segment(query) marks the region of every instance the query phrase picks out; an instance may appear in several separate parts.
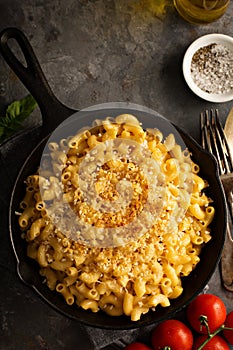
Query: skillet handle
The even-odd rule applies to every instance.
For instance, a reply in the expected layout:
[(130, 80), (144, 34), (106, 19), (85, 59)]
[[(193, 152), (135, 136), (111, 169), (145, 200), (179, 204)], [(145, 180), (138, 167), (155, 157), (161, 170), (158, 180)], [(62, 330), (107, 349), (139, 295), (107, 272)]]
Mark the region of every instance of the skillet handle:
[[(15, 73), (35, 99), (39, 106), (42, 114), (43, 122), (42, 133), (45, 137), (51, 132), (63, 121), (68, 117), (77, 111), (71, 109), (62, 104), (55, 96), (52, 91), (45, 77), (38, 60), (28, 40), (22, 31), (16, 28), (10, 27), (0, 32), (0, 51), (6, 62)], [(24, 56), (26, 62), (26, 66), (18, 59), (10, 47), (9, 42), (10, 39), (14, 39), (20, 48)]]

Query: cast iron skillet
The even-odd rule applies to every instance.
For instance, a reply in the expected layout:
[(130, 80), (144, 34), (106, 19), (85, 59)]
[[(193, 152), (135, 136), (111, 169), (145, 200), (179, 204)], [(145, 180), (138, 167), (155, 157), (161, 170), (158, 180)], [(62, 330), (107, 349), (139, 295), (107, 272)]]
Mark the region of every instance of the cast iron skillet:
[[(9, 213), (9, 230), (13, 247), (17, 260), (17, 271), (20, 278), (31, 287), (48, 303), (58, 311), (84, 324), (101, 328), (118, 329), (129, 329), (148, 325), (170, 317), (189, 303), (205, 287), (213, 273), (219, 261), (225, 237), (226, 225), (226, 206), (224, 193), (221, 184), (215, 159), (206, 152), (189, 136), (182, 130), (176, 126), (187, 147), (192, 151), (193, 160), (201, 166), (201, 175), (208, 180), (209, 184), (208, 194), (214, 199), (216, 214), (212, 226), (213, 239), (205, 246), (201, 254), (201, 260), (194, 271), (187, 277), (183, 278), (184, 293), (178, 298), (171, 301), (171, 306), (167, 308), (158, 307), (155, 312), (150, 312), (142, 317), (139, 322), (131, 322), (127, 316), (111, 317), (101, 312), (93, 313), (66, 305), (65, 301), (58, 293), (50, 291), (42, 281), (37, 264), (26, 256), (26, 243), (20, 238), (17, 216), (13, 213), (17, 210), (24, 193), (24, 181), (28, 175), (34, 173), (39, 165), (42, 152), (50, 134), (61, 122), (76, 112), (76, 111), (63, 105), (53, 94), (46, 80), (31, 46), (24, 34), (16, 28), (7, 28), (0, 33), (0, 50), (5, 60), (37, 101), (42, 114), (43, 124), (40, 142), (30, 153), (23, 164), (12, 191)], [(14, 39), (18, 44), (25, 58), (27, 66), (23, 65), (13, 52), (9, 45), (9, 39)], [(156, 127), (154, 117), (148, 114), (146, 118), (147, 127)], [(82, 127), (87, 122), (81, 118), (78, 122)]]

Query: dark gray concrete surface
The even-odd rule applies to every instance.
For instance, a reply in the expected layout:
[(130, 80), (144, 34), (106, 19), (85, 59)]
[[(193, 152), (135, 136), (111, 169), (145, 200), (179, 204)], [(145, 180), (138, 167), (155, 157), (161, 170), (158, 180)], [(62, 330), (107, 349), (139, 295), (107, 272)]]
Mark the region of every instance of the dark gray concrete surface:
[[(0, 30), (13, 26), (23, 30), (32, 45), (48, 81), (57, 98), (67, 106), (77, 109), (104, 102), (127, 101), (147, 106), (155, 110), (185, 130), (199, 142), (200, 137), (199, 128), (199, 113), (206, 108), (218, 107), (223, 123), (233, 103), (213, 104), (200, 99), (191, 92), (184, 81), (182, 73), (182, 61), (185, 51), (192, 41), (204, 34), (213, 33), (233, 34), (233, 3), (232, 0), (226, 14), (216, 22), (203, 26), (194, 26), (181, 19), (169, 1), (164, 15), (158, 16), (152, 8), (153, 0), (145, 1), (142, 7), (142, 0), (20, 0), (0, 0)], [(20, 165), (20, 150), (25, 142), (29, 144), (35, 142), (34, 133), (29, 133), (26, 138), (20, 137), (2, 147), (0, 187), (1, 194), (0, 267), (0, 350), (68, 350), (77, 349), (84, 350), (99, 349), (110, 344), (117, 339), (123, 339), (122, 344), (133, 340), (147, 337), (149, 330), (142, 329), (132, 333), (95, 330), (83, 327), (52, 309), (46, 304), (29, 288), (20, 281), (15, 272), (16, 263), (8, 233), (6, 217), (8, 210), (10, 190)], [(24, 97), (28, 92), (0, 55), (0, 111), (14, 100)], [(221, 289), (218, 267), (209, 283), (209, 291), (221, 295), (227, 305), (228, 309), (232, 309), (233, 295)], [(30, 126), (41, 122), (40, 112), (38, 109), (28, 123)]]

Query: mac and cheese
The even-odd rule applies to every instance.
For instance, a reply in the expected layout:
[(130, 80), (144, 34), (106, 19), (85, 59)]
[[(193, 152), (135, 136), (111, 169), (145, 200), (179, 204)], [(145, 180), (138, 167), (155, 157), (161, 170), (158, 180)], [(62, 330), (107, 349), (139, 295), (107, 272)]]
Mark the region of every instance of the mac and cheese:
[[(170, 299), (179, 297), (182, 293), (182, 277), (190, 274), (200, 260), (199, 256), (202, 248), (211, 238), (209, 225), (214, 217), (214, 208), (211, 204), (211, 199), (203, 192), (209, 184), (199, 176), (199, 166), (191, 161), (188, 150), (182, 150), (171, 133), (164, 141), (162, 133), (158, 130), (143, 130), (136, 118), (129, 115), (120, 115), (113, 121), (108, 119), (92, 130), (87, 130), (59, 143), (53, 142), (49, 144), (50, 155), (48, 167), (27, 178), (26, 182), (27, 186), (25, 195), (20, 205), (21, 211), (19, 222), (23, 237), (28, 242), (27, 253), (29, 257), (36, 260), (49, 288), (61, 294), (69, 305), (74, 305), (93, 312), (103, 311), (112, 316), (127, 315), (134, 322), (150, 310), (155, 310), (158, 304), (164, 307), (170, 306)], [(132, 162), (129, 158), (109, 159), (98, 168), (94, 189), (100, 200), (111, 205), (116, 204), (116, 209), (103, 211), (84, 200), (80, 188), (81, 180), (79, 174), (82, 160), (97, 146), (101, 148), (106, 141), (118, 139), (133, 140), (139, 145), (147, 146), (156, 169), (152, 171), (152, 176), (156, 178), (156, 186), (162, 188), (160, 194), (162, 198), (157, 198), (158, 207), (154, 219), (148, 212), (137, 224), (143, 226), (143, 220), (147, 221), (150, 216), (150, 224), (144, 233), (137, 236), (132, 235), (127, 242), (116, 236), (111, 241), (104, 229), (113, 229), (132, 223), (143, 211), (149, 197), (150, 187), (143, 170), (135, 160), (140, 149), (136, 147), (130, 151), (135, 152)], [(59, 213), (58, 200), (62, 199), (88, 228), (86, 232), (87, 242), (83, 242), (82, 232), (76, 237), (62, 231), (49, 214), (48, 203)], [(121, 210), (117, 185), (119, 181), (123, 182), (123, 190), (127, 205)], [(102, 229), (103, 233), (101, 237), (92, 234), (94, 227)], [(89, 172), (85, 174), (83, 184), (88, 186)], [(106, 240), (109, 245), (99, 246), (101, 239)], [(88, 171), (94, 167), (94, 158), (89, 164)], [(125, 181), (131, 182), (131, 193), (127, 185)], [(95, 157), (103, 157), (100, 151)]]

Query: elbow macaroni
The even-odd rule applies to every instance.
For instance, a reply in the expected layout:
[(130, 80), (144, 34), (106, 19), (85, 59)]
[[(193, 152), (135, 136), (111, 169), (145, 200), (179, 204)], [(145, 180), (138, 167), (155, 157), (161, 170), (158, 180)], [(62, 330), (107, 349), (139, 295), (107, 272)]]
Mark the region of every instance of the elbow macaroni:
[[(28, 244), (27, 252), (29, 257), (36, 260), (40, 267), (40, 273), (45, 278), (49, 288), (61, 294), (67, 303), (94, 312), (101, 310), (112, 316), (127, 315), (134, 322), (150, 310), (155, 310), (158, 304), (165, 308), (170, 305), (169, 300), (179, 297), (182, 293), (182, 276), (188, 276), (199, 261), (199, 256), (203, 245), (211, 239), (209, 226), (214, 216), (214, 208), (204, 191), (208, 184), (199, 175), (199, 166), (191, 161), (193, 185), (188, 208), (183, 217), (170, 235), (165, 229), (170, 212), (177, 210), (176, 198), (186, 195), (185, 189), (179, 189), (179, 176), (185, 183), (186, 165), (184, 160), (188, 155), (187, 149), (183, 152), (171, 133), (163, 143), (163, 136), (159, 130), (144, 131), (135, 117), (127, 114), (116, 117), (114, 124), (109, 118), (101, 125), (101, 133), (92, 134), (87, 130), (59, 143), (52, 142), (49, 146), (51, 154), (52, 169), (58, 169), (62, 163), (64, 166), (61, 179), (64, 190), (63, 197), (68, 203), (79, 206), (83, 211), (87, 210), (79, 189), (77, 173), (82, 158), (98, 143), (118, 137), (136, 140), (139, 144), (146, 143), (153, 157), (161, 167), (167, 190), (167, 200), (161, 212), (160, 217), (148, 231), (140, 237), (124, 245), (110, 248), (90, 247), (73, 240), (57, 229), (51, 221), (46, 209), (46, 200), (56, 201), (58, 179), (53, 172), (49, 173), (50, 183), (42, 176), (35, 174), (28, 177), (26, 193), (20, 205), (22, 212), (19, 218), (19, 226)], [(139, 185), (143, 185), (143, 177), (137, 175), (135, 164), (127, 164), (121, 160), (107, 162), (107, 173), (100, 168), (100, 181), (96, 183), (96, 189), (102, 198), (111, 201), (116, 194), (115, 185), (118, 180), (119, 171), (130, 172), (135, 176), (134, 187), (140, 193), (133, 202), (132, 215), (137, 215), (137, 210), (141, 211), (141, 205), (146, 188), (141, 190)], [(108, 216), (114, 225), (121, 224), (122, 216)], [(182, 174), (178, 174), (177, 161), (169, 155), (171, 151), (181, 163)], [(86, 216), (89, 222), (96, 213), (90, 210)], [(43, 184), (43, 201), (39, 188), (39, 183)], [(94, 222), (97, 226), (102, 224), (102, 217)], [(66, 155), (63, 151), (66, 144), (70, 147)]]

